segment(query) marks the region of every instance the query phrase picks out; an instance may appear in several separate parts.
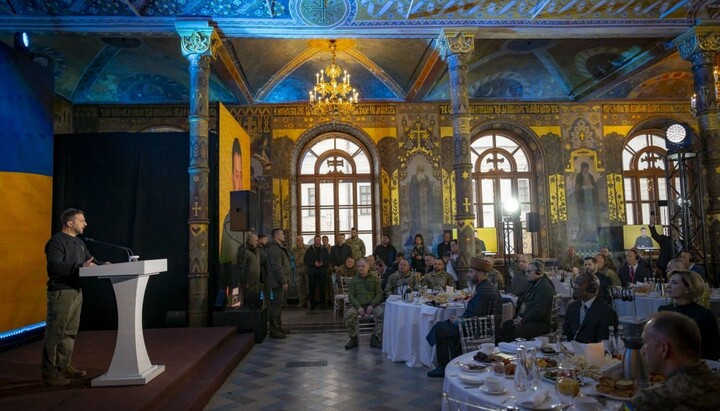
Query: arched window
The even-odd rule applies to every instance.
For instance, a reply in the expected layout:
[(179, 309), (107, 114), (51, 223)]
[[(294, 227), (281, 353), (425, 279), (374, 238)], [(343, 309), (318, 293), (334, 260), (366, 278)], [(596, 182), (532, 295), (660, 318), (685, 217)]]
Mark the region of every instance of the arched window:
[[(473, 166), (473, 202), (476, 218), (475, 227), (502, 227), (502, 204), (513, 197), (520, 203), (520, 214), (521, 222), (525, 223), (526, 213), (533, 211), (535, 199), (533, 182), (534, 172), (528, 151), (517, 139), (509, 135), (492, 132), (475, 138), (471, 146), (471, 159)], [(524, 223), (522, 228), (511, 241), (511, 245), (516, 253), (531, 253), (533, 248), (532, 235), (525, 230)], [(501, 248), (503, 231), (497, 230), (497, 246)], [(515, 246), (521, 232), (522, 238), (522, 250)]]
[(644, 133), (632, 137), (627, 143), (623, 152), (623, 174), (627, 225), (637, 225), (649, 223), (650, 212), (659, 212), (659, 223), (668, 224), (667, 191), (665, 165), (666, 147), (664, 138), (658, 134)]
[(332, 244), (336, 233), (349, 233), (352, 227), (357, 227), (359, 236), (365, 242), (368, 253), (372, 251), (373, 239), (372, 234), (374, 215), (372, 203), (373, 193), (373, 168), (366, 148), (357, 140), (351, 136), (341, 133), (327, 133), (312, 140), (301, 153), (298, 163), (298, 196), (300, 200), (298, 210), (299, 233), (305, 238), (306, 242), (316, 234), (329, 236)]

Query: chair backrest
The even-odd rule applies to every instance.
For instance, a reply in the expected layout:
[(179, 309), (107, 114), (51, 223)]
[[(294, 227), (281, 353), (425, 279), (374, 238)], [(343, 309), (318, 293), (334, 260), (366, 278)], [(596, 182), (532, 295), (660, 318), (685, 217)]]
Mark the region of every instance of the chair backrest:
[(346, 277), (341, 275), (341, 276), (337, 277), (339, 278), (340, 288), (340, 293), (346, 295), (348, 294), (349, 288), (349, 282), (351, 281), (352, 277)]
[(560, 294), (555, 294), (552, 301), (551, 316), (551, 331), (555, 331), (559, 328), (560, 324), (560, 308), (562, 299)]
[(463, 354), (477, 349), (479, 344), (487, 342), (495, 342), (495, 315), (488, 315), (490, 316), (463, 318), (458, 320), (459, 333)]
[(446, 391), (442, 393), (443, 409), (447, 409), (449, 411), (473, 410), (482, 411), (495, 411), (499, 408), (491, 408), (485, 407), (481, 405), (474, 404), (458, 399), (451, 397)]

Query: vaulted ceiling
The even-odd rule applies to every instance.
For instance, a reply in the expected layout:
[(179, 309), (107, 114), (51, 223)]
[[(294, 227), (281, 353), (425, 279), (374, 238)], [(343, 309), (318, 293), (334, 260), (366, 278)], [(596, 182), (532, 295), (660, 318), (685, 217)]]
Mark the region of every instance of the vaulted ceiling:
[(665, 0), (177, 0), (0, 0), (0, 40), (12, 46), (14, 32), (29, 32), (32, 52), (39, 61), (53, 63), (57, 93), (75, 103), (187, 103), (189, 94), (188, 63), (181, 54), (175, 21), (193, 19), (211, 22), (223, 39), (219, 57), (212, 64), (211, 100), (243, 104), (304, 102), (317, 72), (330, 63), (329, 40), (337, 39), (337, 63), (350, 73), (363, 101), (433, 102), (449, 100), (448, 68), (434, 48), (441, 31), (462, 31), (475, 36), (475, 49), (468, 63), (468, 82), (471, 98), (480, 101), (580, 101), (598, 99), (686, 99), (692, 94), (693, 82), (690, 64), (681, 59), (671, 41), (697, 24), (720, 23), (720, 1)]

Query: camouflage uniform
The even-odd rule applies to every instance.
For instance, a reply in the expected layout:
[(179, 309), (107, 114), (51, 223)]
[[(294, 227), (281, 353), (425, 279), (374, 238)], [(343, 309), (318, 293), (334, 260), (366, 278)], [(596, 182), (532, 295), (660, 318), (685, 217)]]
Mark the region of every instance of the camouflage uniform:
[(304, 261), (304, 255), (309, 246), (304, 244), (300, 246), (293, 247), (291, 251), (294, 257), (295, 282), (297, 295), (299, 302), (299, 307), (307, 307), (307, 297), (308, 293), (307, 284), (307, 276)]
[(495, 286), (499, 289), (505, 289), (505, 280), (503, 275), (498, 271), (494, 269), (492, 269), (488, 274), (488, 280)]
[(558, 267), (565, 271), (573, 271), (573, 267), (582, 270), (584, 262), (583, 258), (575, 254), (572, 258), (566, 255), (558, 261)]
[(360, 259), (366, 257), (366, 248), (363, 240), (358, 237), (355, 238), (351, 237), (344, 242), (352, 249), (352, 255), (356, 262)]
[(351, 268), (347, 268), (347, 267), (343, 265), (338, 271), (338, 275), (345, 277), (355, 277), (357, 273), (357, 269), (355, 265)]
[(605, 266), (598, 270), (598, 272), (608, 277), (611, 281), (611, 285), (614, 286), (621, 286), (621, 283), (619, 278), (616, 272), (612, 270)]
[(384, 291), (386, 296), (396, 293), (396, 288), (405, 285), (410, 286), (410, 283), (414, 281), (413, 276), (410, 271), (405, 277), (401, 272), (398, 271), (392, 274), (391, 274), (388, 280)]
[(261, 284), (263, 280), (261, 276), (260, 250), (247, 245), (242, 245), (237, 249), (236, 260), (236, 276), (239, 280), (240, 287), (243, 291), (244, 302), (246, 307), (252, 310), (260, 310), (260, 300)]
[(344, 318), (344, 322), (350, 338), (357, 337), (358, 310), (362, 307), (364, 309), (371, 305), (373, 306), (372, 315), (374, 319), (374, 326), (373, 335), (377, 340), (381, 341), (382, 337), (384, 313), (384, 308), (381, 304), (383, 296), (380, 281), (377, 277), (369, 275), (362, 277), (358, 275), (352, 278), (349, 284), (348, 295), (351, 307), (345, 313)]
[(720, 410), (720, 376), (711, 373), (706, 364), (699, 364), (677, 370), (670, 375), (665, 382), (640, 391), (633, 401), (637, 411), (651, 410), (696, 411)]
[(449, 273), (445, 271), (432, 271), (424, 276), (421, 281), (421, 285), (427, 287), (431, 290), (438, 290), (445, 291), (446, 286), (455, 286), (455, 281)]

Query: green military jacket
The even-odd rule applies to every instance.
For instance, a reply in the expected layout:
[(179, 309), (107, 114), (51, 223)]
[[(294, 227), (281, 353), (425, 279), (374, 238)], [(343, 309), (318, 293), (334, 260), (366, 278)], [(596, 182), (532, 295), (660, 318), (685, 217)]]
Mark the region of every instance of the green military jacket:
[(349, 269), (345, 266), (343, 265), (338, 271), (340, 276), (347, 277), (355, 277), (357, 273), (357, 270), (356, 265)]
[(353, 238), (351, 237), (344, 242), (352, 249), (353, 258), (354, 258), (356, 262), (360, 259), (366, 257), (366, 248), (363, 240), (359, 238)]
[(584, 262), (580, 256), (576, 255), (572, 258), (567, 256), (562, 257), (558, 262), (558, 267), (565, 271), (570, 271), (574, 268), (582, 269)]
[(404, 276), (398, 271), (390, 275), (387, 281), (385, 289), (385, 295), (388, 296), (396, 292), (397, 287), (406, 285), (409, 286), (413, 280), (413, 275), (409, 271), (408, 275)]
[(252, 248), (246, 245), (242, 245), (237, 249), (236, 263), (237, 277), (241, 286), (246, 286), (253, 290), (258, 289), (261, 281), (261, 271), (260, 254), (258, 248)]
[(421, 285), (427, 287), (431, 290), (440, 290), (444, 292), (447, 286), (455, 287), (455, 281), (449, 273), (445, 271), (433, 271), (428, 273), (422, 278)]
[(380, 280), (376, 277), (368, 274), (366, 277), (356, 276), (351, 279), (348, 285), (348, 297), (351, 305), (356, 308), (361, 308), (359, 307), (369, 305), (378, 306), (382, 301), (383, 295)]
[(598, 270), (598, 272), (605, 275), (606, 276), (611, 280), (612, 286), (621, 286), (621, 283), (619, 278), (616, 272), (612, 270), (607, 267), (603, 267), (602, 269)]
[(291, 249), (294, 257), (295, 271), (296, 274), (304, 274), (305, 272), (304, 255), (306, 251), (309, 247), (304, 244), (301, 246), (296, 246)]
[(710, 411), (720, 410), (720, 376), (711, 373), (707, 365), (703, 364), (696, 365), (677, 370), (667, 377), (666, 381), (642, 390), (635, 396), (634, 403), (637, 411), (671, 410), (676, 411)]

